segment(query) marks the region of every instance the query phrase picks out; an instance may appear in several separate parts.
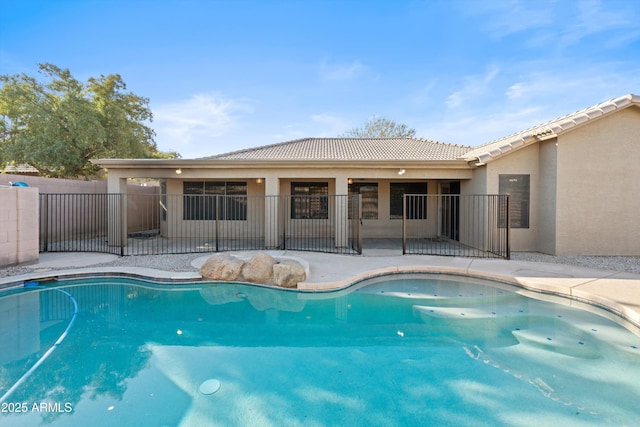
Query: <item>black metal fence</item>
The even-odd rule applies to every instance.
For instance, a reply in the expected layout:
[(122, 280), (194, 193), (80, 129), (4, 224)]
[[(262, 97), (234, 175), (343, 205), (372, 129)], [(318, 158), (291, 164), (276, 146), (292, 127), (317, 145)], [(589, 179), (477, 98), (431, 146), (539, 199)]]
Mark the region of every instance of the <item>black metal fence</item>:
[(404, 195), (403, 224), (403, 254), (418, 254), (491, 258), (496, 257), (510, 259), (510, 212), (508, 195), (420, 195)]
[(112, 248), (107, 243), (107, 232), (110, 219), (120, 214), (119, 210), (121, 195), (117, 194), (104, 194), (40, 194), (39, 216), (40, 220), (39, 241), (41, 252), (50, 251), (91, 252), (106, 252), (119, 253), (118, 248)]
[[(122, 255), (165, 254), (250, 250), (284, 249), (361, 255), (363, 248), (361, 195), (262, 196), (159, 194), (40, 194), (40, 252), (104, 252)], [(505, 195), (421, 195), (404, 195), (402, 227), (402, 254), (510, 258), (509, 198)]]
[(122, 255), (161, 254), (273, 249), (287, 249), (350, 254), (362, 252), (362, 238), (360, 216), (360, 196), (333, 195), (289, 196), (189, 195), (179, 194), (40, 194), (40, 252), (104, 252)]

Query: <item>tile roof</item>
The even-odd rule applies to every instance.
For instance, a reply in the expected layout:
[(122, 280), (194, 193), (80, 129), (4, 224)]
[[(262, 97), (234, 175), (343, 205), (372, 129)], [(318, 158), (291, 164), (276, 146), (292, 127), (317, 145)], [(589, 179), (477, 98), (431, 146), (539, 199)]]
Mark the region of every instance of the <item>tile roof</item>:
[(640, 96), (629, 94), (596, 105), (533, 127), (475, 148), (465, 153), (462, 157), (468, 161), (476, 161), (481, 164), (498, 157), (526, 144), (542, 140), (552, 139), (585, 123), (624, 108), (634, 105), (640, 106)]
[(28, 164), (20, 164), (16, 165), (7, 165), (4, 170), (4, 174), (32, 174), (36, 175), (39, 174), (39, 170), (36, 168)]
[(305, 138), (280, 143), (226, 153), (202, 158), (213, 160), (316, 160), (324, 161), (341, 160), (363, 161), (390, 160), (406, 161), (435, 160), (457, 160), (473, 147), (450, 144), (415, 138)]

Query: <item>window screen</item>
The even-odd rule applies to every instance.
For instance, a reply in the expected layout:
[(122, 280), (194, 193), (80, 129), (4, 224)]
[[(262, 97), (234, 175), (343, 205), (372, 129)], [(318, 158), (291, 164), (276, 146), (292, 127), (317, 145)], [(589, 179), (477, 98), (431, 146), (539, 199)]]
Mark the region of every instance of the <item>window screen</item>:
[(293, 182), (291, 185), (291, 219), (328, 219), (328, 183), (324, 182)]
[[(529, 228), (530, 204), (530, 175), (518, 174), (499, 174), (499, 194), (509, 194), (511, 228)], [(506, 227), (506, 204), (502, 203), (500, 209), (499, 226)]]
[(413, 195), (419, 195), (421, 196), (408, 197), (406, 203), (406, 219), (427, 219), (427, 202), (426, 198), (427, 190), (427, 182), (409, 182), (405, 183), (397, 182), (392, 182), (390, 185), (390, 219), (402, 219), (403, 215), (403, 208), (402, 203), (404, 194)]
[[(183, 182), (183, 220), (212, 220), (216, 219), (227, 220), (246, 220), (247, 214), (247, 186), (246, 182), (203, 181), (205, 182)], [(220, 206), (216, 205), (220, 202)]]
[[(349, 185), (349, 201), (351, 204), (351, 196), (360, 194), (362, 202), (362, 210), (361, 215), (362, 219), (378, 219), (378, 183), (353, 183)], [(349, 218), (352, 218), (351, 210), (351, 206), (349, 206)]]

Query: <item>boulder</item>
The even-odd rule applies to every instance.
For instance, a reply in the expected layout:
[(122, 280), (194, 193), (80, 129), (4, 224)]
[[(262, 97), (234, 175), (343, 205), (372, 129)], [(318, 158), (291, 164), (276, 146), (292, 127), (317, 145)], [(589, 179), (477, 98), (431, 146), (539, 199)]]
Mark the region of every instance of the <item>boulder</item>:
[(260, 252), (253, 256), (250, 261), (247, 262), (242, 269), (242, 276), (245, 281), (260, 284), (269, 284), (270, 282), (273, 271), (273, 267), (276, 263), (276, 259), (265, 253)]
[(199, 271), (203, 278), (209, 280), (234, 281), (238, 279), (242, 271), (244, 263), (243, 261), (228, 254), (217, 254), (210, 257), (202, 266)]
[(280, 263), (273, 265), (273, 272), (272, 279), (273, 283), (281, 287), (290, 288), (296, 287), (299, 282), (306, 280), (306, 275), (304, 267), (298, 262), (293, 260), (285, 259), (280, 262)]

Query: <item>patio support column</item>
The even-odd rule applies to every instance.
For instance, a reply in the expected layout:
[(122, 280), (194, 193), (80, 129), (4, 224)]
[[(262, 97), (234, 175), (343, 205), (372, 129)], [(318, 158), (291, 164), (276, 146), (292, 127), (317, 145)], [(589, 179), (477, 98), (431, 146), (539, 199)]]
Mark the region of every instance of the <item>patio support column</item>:
[(122, 177), (118, 174), (110, 171), (108, 176), (107, 189), (108, 193), (107, 210), (108, 223), (107, 232), (107, 241), (109, 246), (120, 246), (122, 249), (127, 243), (127, 179)]
[(279, 195), (280, 191), (279, 184), (279, 179), (276, 175), (266, 176), (264, 181), (265, 189), (265, 201), (264, 230), (265, 248), (278, 248), (281, 242), (279, 241), (280, 209), (280, 199)]
[(349, 243), (348, 238), (348, 176), (337, 176), (335, 180), (335, 192), (336, 196), (335, 201), (335, 243), (336, 247), (347, 247)]

